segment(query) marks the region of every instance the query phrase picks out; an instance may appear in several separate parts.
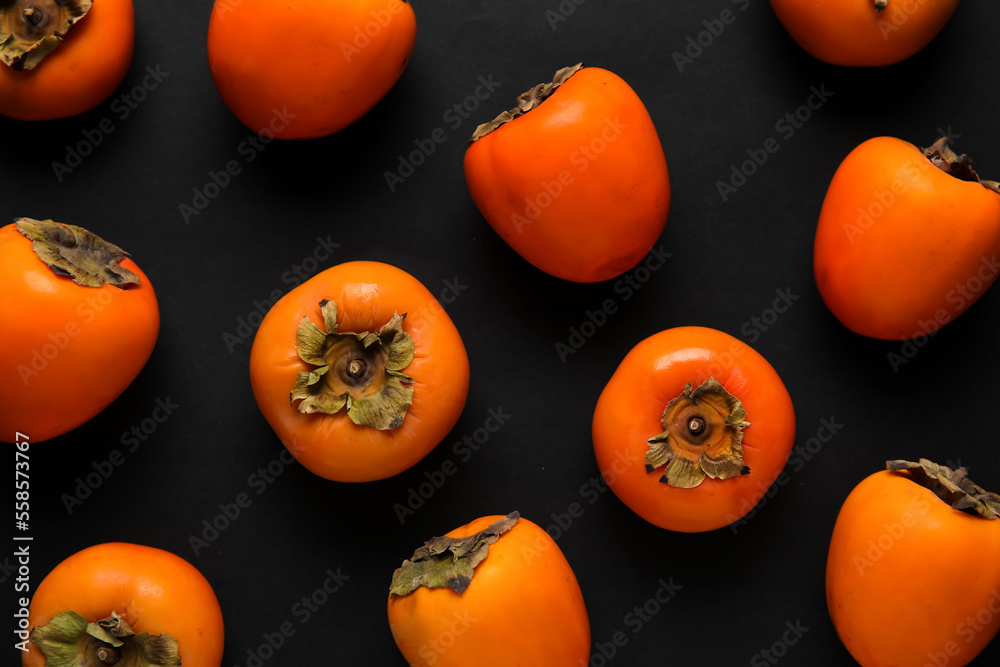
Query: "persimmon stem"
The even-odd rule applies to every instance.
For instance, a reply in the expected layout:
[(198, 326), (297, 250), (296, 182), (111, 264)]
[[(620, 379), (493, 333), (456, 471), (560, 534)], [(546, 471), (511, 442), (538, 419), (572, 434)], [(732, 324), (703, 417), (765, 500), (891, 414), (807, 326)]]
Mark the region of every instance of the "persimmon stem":
[(696, 436), (700, 434), (704, 431), (705, 427), (705, 421), (699, 417), (695, 417), (690, 419), (688, 423), (688, 429), (691, 434)]
[(117, 663), (121, 656), (120, 651), (116, 648), (109, 646), (103, 646), (96, 650), (97, 657), (103, 664), (112, 665)]
[(33, 6), (29, 6), (23, 10), (23, 15), (28, 24), (29, 24), (33, 27), (37, 26), (42, 22), (44, 15), (42, 11)]
[(875, 0), (875, 6), (876, 12), (882, 12), (886, 8), (888, 4), (888, 0)]
[(354, 378), (362, 377), (367, 369), (367, 365), (365, 361), (360, 359), (354, 359), (349, 362), (347, 370), (348, 375)]

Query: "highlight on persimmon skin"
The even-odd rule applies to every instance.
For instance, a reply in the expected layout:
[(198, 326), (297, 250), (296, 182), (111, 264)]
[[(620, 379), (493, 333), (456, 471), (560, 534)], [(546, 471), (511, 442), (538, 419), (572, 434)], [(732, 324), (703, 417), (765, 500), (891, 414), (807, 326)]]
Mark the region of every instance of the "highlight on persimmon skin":
[(0, 441), (14, 438), (15, 431), (27, 435), (34, 444), (73, 430), (97, 415), (128, 388), (149, 360), (158, 336), (160, 319), (157, 299), (150, 280), (125, 251), (83, 228), (22, 217), (13, 224), (0, 228), (0, 279), (6, 287), (0, 303)]
[(401, 269), (384, 263), (359, 261), (340, 264), (318, 274), (282, 297), (268, 312), (255, 335), (250, 358), (250, 381), (258, 407), (282, 443), (299, 462), (317, 475), (339, 482), (364, 482), (387, 478), (414, 466), (446, 437), (461, 415), (469, 390), (469, 362), (462, 338), (442, 306), (420, 281)]
[(469, 192), (479, 211), (499, 236), (530, 264), (553, 276), (570, 281), (586, 283), (609, 280), (636, 266), (650, 251), (665, 228), (670, 204), (670, 183), (665, 154), (652, 119), (638, 94), (620, 77), (606, 69), (579, 65), (559, 70), (551, 83), (541, 84), (519, 96), (517, 106), (478, 128), (465, 154), (464, 169)]
[[(89, 111), (109, 98), (125, 77), (132, 60), (134, 41), (134, 12), (132, 0), (77, 0), (12, 0), (5, 9), (18, 12), (16, 20), (22, 24), (24, 41), (20, 47), (9, 44), (9, 53), (0, 47), (0, 114), (17, 120), (36, 121), (66, 118)], [(28, 47), (29, 40), (41, 38), (51, 34), (58, 45), (48, 53), (49, 42), (39, 47)], [(35, 19), (43, 29), (39, 34), (29, 27)], [(25, 21), (24, 14), (35, 12), (32, 19)], [(27, 58), (20, 48), (29, 48)]]
[(516, 654), (516, 664), (526, 667), (573, 667), (587, 664), (590, 657), (590, 625), (583, 595), (571, 566), (555, 541), (539, 526), (514, 512), (506, 516), (484, 516), (424, 544), (393, 573), (387, 605), (389, 628), (398, 648), (409, 665), (416, 667), (509, 667)]
[(704, 532), (731, 525), (749, 513), (778, 478), (789, 457), (795, 436), (795, 416), (791, 398), (775, 369), (758, 352), (726, 333), (705, 327), (679, 327), (660, 332), (638, 343), (625, 357), (601, 393), (594, 412), (592, 430), (594, 451), (599, 469), (612, 492), (634, 512), (655, 526), (679, 532)]
[(278, 3), (268, 0), (215, 1), (208, 29), (207, 54), (212, 77), (223, 101), (248, 129), (281, 139), (307, 139), (326, 136), (342, 130), (364, 116), (392, 89), (408, 65), (416, 40), (416, 16), (408, 0), (288, 0)]
[[(22, 667), (101, 667), (105, 664), (133, 664), (139, 650), (155, 650), (177, 657), (171, 664), (187, 667), (221, 667), (224, 642), (224, 628), (221, 608), (212, 587), (200, 572), (185, 560), (169, 552), (148, 546), (125, 543), (105, 543), (86, 548), (66, 558), (41, 580), (31, 599), (28, 617), (28, 652), (22, 654)], [(69, 662), (61, 662), (50, 653), (48, 661), (38, 646), (64, 647), (68, 645), (77, 647)], [(124, 644), (114, 647), (102, 633), (100, 641), (88, 631), (87, 623), (99, 624)]]
[(886, 66), (903, 61), (924, 48), (944, 27), (957, 7), (959, 0), (938, 0), (931, 2), (912, 0), (771, 0), (771, 6), (780, 22), (799, 45), (817, 59), (835, 65), (862, 67)]

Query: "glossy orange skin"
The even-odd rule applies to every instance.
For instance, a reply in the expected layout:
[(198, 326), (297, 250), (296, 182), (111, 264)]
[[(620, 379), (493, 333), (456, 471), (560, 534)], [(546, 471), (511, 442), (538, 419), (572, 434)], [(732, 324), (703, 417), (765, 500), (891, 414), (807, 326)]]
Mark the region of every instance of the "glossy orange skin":
[(91, 419), (120, 395), (138, 375), (152, 352), (159, 332), (158, 301), (149, 279), (130, 258), (120, 264), (139, 275), (141, 283), (124, 290), (104, 284), (100, 288), (82, 287), (68, 277), (57, 275), (31, 251), (32, 242), (20, 234), (13, 224), (0, 228), (0, 281), (4, 285), (0, 308), (0, 441), (13, 442), (17, 431), (29, 437), (31, 443), (49, 439), (69, 431)]
[[(362, 482), (386, 478), (410, 468), (442, 441), (457, 422), (465, 403), (469, 386), (469, 361), (459, 331), (432, 294), (415, 277), (391, 265), (375, 262), (350, 262), (327, 269), (288, 293), (270, 310), (259, 327), (250, 354), (250, 380), (259, 408), (280, 439), (300, 463), (323, 478), (345, 482)], [(382, 431), (352, 423), (344, 410), (333, 415), (299, 413), (296, 406), (289, 405), (289, 395), (298, 373), (315, 368), (299, 359), (296, 347), (296, 330), (304, 315), (322, 329), (323, 323), (319, 302), (324, 299), (337, 302), (339, 332), (376, 331), (396, 313), (407, 315), (402, 328), (410, 334), (417, 349), (414, 359), (402, 372), (414, 379), (414, 398), (399, 428)]]
[(958, 0), (889, 0), (887, 7), (881, 13), (875, 10), (875, 0), (771, 0), (771, 5), (781, 23), (797, 43), (814, 57), (831, 64), (849, 66), (882, 66), (899, 62), (911, 56), (928, 44), (947, 23), (958, 4)]
[(57, 119), (81, 114), (95, 107), (108, 98), (123, 80), (131, 62), (134, 42), (134, 12), (132, 0), (96, 0), (88, 13), (71, 28), (62, 43), (32, 70), (16, 71), (0, 63), (0, 114), (16, 119), (30, 121)]
[[(208, 62), (219, 93), (236, 116), (254, 132), (269, 128), (280, 139), (305, 139), (334, 134), (362, 117), (386, 95), (400, 77), (412, 53), (416, 35), (416, 19), (411, 5), (404, 0), (288, 0), (280, 3), (269, 0), (218, 0), (213, 7), (208, 34)], [(273, 124), (277, 110), (291, 118), (286, 126)]]
[(902, 340), (928, 335), (961, 314), (984, 293), (997, 277), (996, 255), (1000, 252), (1000, 195), (977, 183), (960, 180), (933, 166), (914, 145), (891, 137), (878, 137), (864, 142), (847, 156), (833, 177), (821, 210), (814, 246), (814, 271), (819, 292), (834, 315), (852, 331), (878, 339)]
[[(640, 342), (626, 356), (599, 397), (594, 415), (592, 432), (597, 463), (608, 486), (634, 512), (656, 526), (679, 532), (703, 532), (726, 526), (747, 514), (779, 476), (790, 454), (795, 434), (795, 418), (792, 402), (778, 374), (762, 356), (742, 342), (722, 332), (705, 327), (682, 327), (665, 330)], [(713, 376), (726, 390), (742, 402), (751, 425), (743, 429), (744, 461), (751, 473), (725, 480), (707, 478), (698, 486), (687, 490), (661, 483), (662, 468), (647, 474), (644, 461), (649, 438), (664, 432), (660, 422), (666, 403), (680, 395), (688, 382), (695, 388)]]
[[(420, 588), (406, 596), (390, 595), (387, 605), (390, 628), (396, 643), (409, 665), (416, 667), (574, 667), (587, 664), (590, 656), (590, 625), (582, 594), (572, 569), (557, 545), (543, 529), (523, 517), (515, 526), (490, 546), (488, 555), (476, 568), (469, 587), (460, 595), (449, 588)], [(474, 534), (504, 517), (488, 515), (447, 533), (447, 537), (460, 537)]]
[[(115, 610), (137, 633), (168, 634), (177, 639), (183, 667), (219, 667), (222, 662), (224, 635), (222, 612), (212, 587), (196, 568), (172, 553), (147, 546), (123, 543), (106, 543), (87, 548), (67, 558), (48, 574), (35, 591), (29, 609), (30, 628), (43, 625), (61, 612), (75, 611), (91, 622), (106, 618)], [(22, 656), (22, 667), (43, 667), (46, 662), (44, 655), (29, 642), (29, 652)]]
[(929, 663), (959, 667), (967, 664), (984, 649), (1000, 628), (1000, 520), (986, 520), (951, 508), (903, 472), (880, 471), (866, 478), (848, 495), (835, 524), (826, 568), (826, 593), (830, 614), (843, 643), (862, 667), (923, 667)]
[(464, 166), (468, 188), (478, 209), (498, 234), (529, 263), (554, 276), (576, 282), (591, 283), (610, 279), (635, 266), (650, 250), (665, 227), (670, 201), (670, 184), (665, 156), (654, 125), (642, 101), (625, 81), (608, 70), (588, 67), (577, 72), (536, 108), (472, 143), (466, 151)]

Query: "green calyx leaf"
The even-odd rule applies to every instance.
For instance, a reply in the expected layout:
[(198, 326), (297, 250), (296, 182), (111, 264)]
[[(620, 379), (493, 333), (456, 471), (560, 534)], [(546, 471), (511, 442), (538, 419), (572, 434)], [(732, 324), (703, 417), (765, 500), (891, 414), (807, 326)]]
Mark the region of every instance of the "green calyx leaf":
[(61, 224), (50, 220), (36, 220), (28, 218), (21, 218), (15, 221), (17, 231), (32, 241), (32, 250), (36, 256), (57, 274), (72, 277), (73, 281), (82, 286), (99, 288), (105, 283), (124, 290), (129, 284), (140, 285), (140, 277), (118, 263), (130, 256), (124, 250), (81, 227)]
[(392, 595), (408, 595), (421, 586), (431, 588), (448, 587), (460, 594), (466, 590), (472, 581), (475, 569), (488, 555), (489, 547), (516, 524), (521, 515), (515, 511), (481, 531), (472, 535), (458, 538), (438, 537), (431, 539), (422, 546), (394, 572), (390, 589)]
[(408, 407), (412, 404), (414, 391), (412, 378), (401, 372), (414, 359), (415, 347), (412, 338), (403, 328), (405, 315), (396, 314), (376, 332), (340, 332), (337, 320), (337, 307), (334, 301), (325, 300), (320, 303), (325, 332), (304, 316), (297, 330), (297, 351), (301, 360), (317, 368), (299, 373), (290, 393), (290, 402), (299, 400), (298, 411), (305, 414), (335, 414), (346, 408), (347, 415), (356, 424), (383, 430), (395, 429), (402, 425)]
[(154, 635), (145, 632), (136, 634), (126, 621), (114, 612), (109, 617), (90, 624), (82, 615), (72, 611), (57, 614), (47, 625), (35, 627), (31, 632), (30, 639), (46, 657), (46, 667), (100, 667), (104, 665), (115, 665), (119, 667), (178, 667), (182, 664), (177, 641), (168, 634)]
[(1000, 495), (987, 491), (969, 479), (967, 470), (962, 466), (954, 470), (946, 466), (937, 464), (929, 460), (922, 458), (916, 463), (903, 460), (893, 460), (886, 463), (887, 469), (891, 471), (907, 471), (914, 481), (935, 493), (941, 500), (955, 509), (980, 516), (990, 520), (1000, 519)]
[(0, 62), (16, 70), (32, 70), (50, 53), (58, 47), (72, 26), (89, 12), (92, 6), (92, 0), (3, 0), (0, 4)]
[(695, 390), (689, 382), (680, 395), (666, 404), (661, 420), (663, 432), (649, 439), (645, 459), (646, 471), (651, 473), (665, 465), (660, 482), (680, 488), (695, 488), (707, 478), (724, 480), (748, 474), (750, 469), (744, 464), (742, 446), (743, 428), (750, 426), (742, 403), (712, 377)]

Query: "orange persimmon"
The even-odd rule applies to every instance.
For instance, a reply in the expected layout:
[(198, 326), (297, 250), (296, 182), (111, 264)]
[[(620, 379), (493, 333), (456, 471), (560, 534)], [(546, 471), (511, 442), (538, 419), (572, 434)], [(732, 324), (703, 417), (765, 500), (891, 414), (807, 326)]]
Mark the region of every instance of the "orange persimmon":
[(4, 295), (0, 302), (0, 440), (13, 441), (16, 431), (25, 434), (33, 443), (53, 438), (90, 420), (120, 395), (137, 376), (154, 348), (159, 329), (159, 314), (156, 296), (147, 277), (123, 250), (79, 227), (23, 218), (0, 229), (0, 273)]
[(575, 667), (588, 664), (590, 652), (590, 628), (585, 602), (573, 571), (557, 544), (543, 529), (514, 512), (507, 516), (485, 516), (426, 543), (394, 573), (387, 606), (388, 619), (394, 640), (409, 665), (416, 667), (507, 667), (515, 664), (524, 667)]
[(271, 0), (216, 0), (209, 24), (207, 47), (209, 67), (221, 97), (237, 117), (252, 130), (285, 139), (306, 139), (333, 134), (361, 118), (387, 94), (403, 73), (415, 46), (416, 17), (408, 0), (288, 0), (276, 3)]
[(958, 4), (958, 0), (937, 0), (930, 2), (923, 0), (771, 0), (771, 5), (780, 22), (799, 45), (813, 56), (830, 64), (850, 66), (879, 66), (892, 64), (904, 60), (923, 48), (936, 36), (948, 21)]
[(550, 275), (576, 282), (598, 282), (618, 276), (636, 265), (649, 252), (665, 227), (670, 201), (670, 184), (665, 156), (655, 126), (641, 99), (623, 79), (604, 69), (579, 65), (558, 71), (552, 83), (539, 84), (519, 97), (518, 106), (477, 129), (465, 154), (464, 167), (468, 187), (476, 206), (496, 232), (524, 259)]
[[(219, 667), (222, 661), (224, 634), (222, 613), (212, 587), (195, 567), (173, 553), (146, 546), (123, 543), (106, 543), (87, 548), (62, 561), (40, 583), (31, 600), (28, 618), (30, 638), (22, 661), (23, 667), (102, 667), (107, 664), (148, 664), (135, 659), (143, 652), (157, 651), (174, 658), (159, 664), (189, 667)], [(123, 644), (115, 649), (110, 642), (98, 640), (102, 631), (86, 624), (95, 624)], [(61, 649), (71, 655), (56, 657)]]
[(347, 482), (371, 481), (392, 476), (414, 465), (435, 447), (456, 424), (466, 401), (469, 384), (469, 361), (459, 332), (438, 301), (416, 278), (398, 268), (378, 262), (348, 262), (323, 271), (282, 297), (266, 315), (255, 337), (250, 358), (250, 377), (254, 396), (266, 419), (293, 456), (309, 470), (328, 479)]
[(134, 12), (132, 0), (99, 0), (92, 5), (91, 0), (14, 0), (0, 5), (0, 33), (9, 32), (15, 37), (0, 47), (0, 114), (20, 120), (49, 120), (76, 115), (92, 109), (110, 96), (122, 81), (131, 63), (134, 41)]
[(964, 469), (953, 470), (921, 458), (920, 462), (890, 461), (884, 471), (874, 473), (858, 484), (845, 500), (833, 530), (826, 570), (826, 594), (829, 611), (839, 636), (855, 660), (864, 667), (944, 665), (959, 667), (969, 664), (987, 645), (1000, 629), (1000, 498), (970, 482)]
[(597, 463), (608, 486), (629, 508), (654, 525), (681, 532), (701, 532), (727, 526), (747, 514), (778, 478), (790, 454), (796, 432), (793, 404), (778, 374), (762, 356), (742, 342), (722, 332), (704, 327), (679, 327), (657, 333), (636, 345), (626, 356), (602, 392), (595, 409), (592, 432)]

